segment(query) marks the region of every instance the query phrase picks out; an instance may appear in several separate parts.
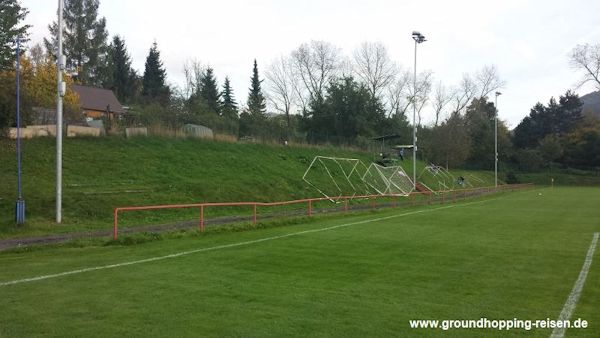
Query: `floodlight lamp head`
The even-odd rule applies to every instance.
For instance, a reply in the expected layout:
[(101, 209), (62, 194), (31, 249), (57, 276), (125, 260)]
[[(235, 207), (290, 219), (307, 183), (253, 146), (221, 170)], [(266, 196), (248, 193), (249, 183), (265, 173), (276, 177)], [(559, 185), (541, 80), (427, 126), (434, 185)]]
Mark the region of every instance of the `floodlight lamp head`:
[(500, 95), (502, 95), (502, 93), (497, 91), (498, 92), (495, 92), (496, 97)]
[(421, 43), (425, 41), (426, 41), (425, 36), (421, 34), (421, 33), (417, 31), (413, 31), (412, 35), (413, 41), (414, 39), (416, 43)]

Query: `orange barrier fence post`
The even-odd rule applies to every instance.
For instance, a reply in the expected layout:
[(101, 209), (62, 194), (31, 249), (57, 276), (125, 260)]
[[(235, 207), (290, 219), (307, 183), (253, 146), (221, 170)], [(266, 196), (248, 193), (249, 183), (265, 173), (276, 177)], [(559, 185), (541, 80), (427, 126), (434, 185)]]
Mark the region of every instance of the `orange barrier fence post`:
[(115, 208), (114, 211), (114, 216), (113, 233), (113, 239), (116, 240), (117, 240), (118, 236), (118, 208)]
[(308, 200), (308, 216), (312, 216), (312, 200)]
[(348, 212), (348, 198), (345, 199), (344, 211), (347, 212)]
[(201, 205), (200, 208), (200, 231), (203, 232), (205, 231), (204, 218), (204, 205)]
[(255, 202), (253, 205), (253, 224), (256, 225), (257, 221), (257, 205)]

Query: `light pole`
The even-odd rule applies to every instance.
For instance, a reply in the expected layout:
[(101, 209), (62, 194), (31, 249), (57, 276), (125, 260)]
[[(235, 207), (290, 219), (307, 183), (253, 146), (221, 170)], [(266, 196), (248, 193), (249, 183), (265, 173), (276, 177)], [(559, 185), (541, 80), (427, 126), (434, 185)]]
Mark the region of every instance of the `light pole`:
[(25, 202), (22, 195), (21, 165), (21, 153), (20, 130), (20, 59), (20, 37), (18, 36), (16, 40), (17, 45), (16, 54), (16, 128), (16, 142), (17, 164), (17, 180), (18, 196), (15, 208), (15, 220), (17, 225), (24, 224), (25, 220)]
[(413, 96), (412, 100), (413, 108), (413, 189), (416, 189), (416, 154), (417, 148), (416, 144), (417, 140), (416, 134), (417, 132), (416, 117), (416, 80), (417, 74), (416, 70), (417, 64), (417, 45), (421, 43), (426, 41), (425, 36), (417, 31), (413, 31), (412, 37), (415, 42), (414, 57), (414, 66), (413, 89)]
[(63, 54), (63, 0), (58, 0), (58, 19), (57, 64), (57, 98), (56, 121), (56, 223), (61, 223), (62, 219), (62, 148), (63, 106), (63, 97), (67, 88), (62, 78), (65, 65), (65, 58)]
[(498, 139), (497, 135), (498, 129), (497, 124), (498, 126), (498, 108), (497, 104), (498, 96), (502, 94), (501, 92), (495, 92), (495, 119), (494, 117), (495, 125), (495, 186), (497, 189), (498, 183)]

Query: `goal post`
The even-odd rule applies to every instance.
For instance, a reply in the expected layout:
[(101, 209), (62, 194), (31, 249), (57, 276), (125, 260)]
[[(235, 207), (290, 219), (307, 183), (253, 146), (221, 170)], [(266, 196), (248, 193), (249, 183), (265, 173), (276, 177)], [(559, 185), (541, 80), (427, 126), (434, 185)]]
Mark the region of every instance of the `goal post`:
[(321, 156), (316, 156), (311, 163), (305, 172), (302, 178), (305, 182), (314, 188), (325, 197), (333, 202), (337, 201), (340, 197), (345, 196), (367, 195), (373, 192), (363, 181), (362, 176), (366, 170), (366, 166), (358, 159)]
[(375, 163), (372, 163), (363, 177), (363, 180), (380, 194), (383, 195), (387, 195), (406, 196), (412, 192), (414, 188), (413, 182), (403, 169), (401, 166), (395, 166), (385, 167)]
[(408, 196), (414, 189), (413, 182), (400, 165), (386, 167), (373, 163), (367, 167), (360, 159), (316, 156), (305, 172), (302, 178), (306, 183), (315, 189), (322, 195), (333, 202), (338, 202), (341, 197), (349, 197), (374, 195)]

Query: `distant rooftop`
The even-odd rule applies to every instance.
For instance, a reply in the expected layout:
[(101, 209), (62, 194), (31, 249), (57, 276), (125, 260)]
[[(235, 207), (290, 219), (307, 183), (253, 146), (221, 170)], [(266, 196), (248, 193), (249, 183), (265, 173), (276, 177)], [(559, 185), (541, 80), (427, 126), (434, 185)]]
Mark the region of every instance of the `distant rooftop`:
[(103, 112), (109, 112), (117, 114), (125, 114), (126, 112), (112, 91), (110, 90), (92, 87), (77, 85), (72, 85), (73, 91), (78, 94), (81, 108), (85, 110), (91, 110)]

